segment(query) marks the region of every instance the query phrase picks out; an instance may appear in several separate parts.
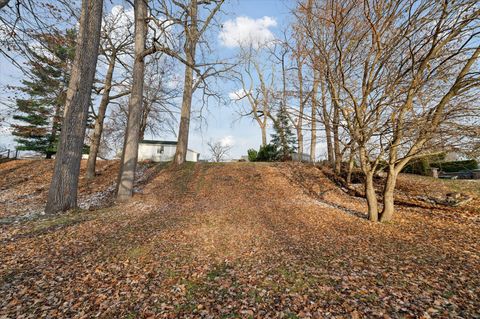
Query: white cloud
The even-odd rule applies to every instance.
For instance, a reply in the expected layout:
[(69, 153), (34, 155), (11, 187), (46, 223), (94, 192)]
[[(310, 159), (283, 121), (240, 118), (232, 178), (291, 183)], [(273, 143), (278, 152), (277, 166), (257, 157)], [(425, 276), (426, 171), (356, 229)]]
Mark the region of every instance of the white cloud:
[(220, 140), (220, 144), (225, 147), (226, 146), (228, 146), (229, 147), (234, 145), (235, 144), (235, 140), (234, 140), (233, 136), (229, 135), (224, 137)]
[(245, 97), (246, 96), (246, 92), (242, 89), (239, 89), (239, 90), (232, 92), (228, 93), (230, 100), (235, 101), (237, 101)]
[(221, 44), (227, 47), (232, 48), (251, 45), (257, 48), (271, 41), (275, 38), (270, 28), (278, 26), (274, 18), (266, 16), (260, 19), (254, 19), (242, 16), (237, 18), (234, 20), (229, 20), (224, 23), (223, 28), (219, 35), (219, 37)]
[[(120, 5), (115, 5), (108, 14), (104, 17), (103, 22), (103, 31), (109, 33), (109, 38), (114, 44), (118, 44), (123, 43), (126, 39), (131, 38), (133, 39), (134, 29), (134, 12), (133, 8), (126, 9)], [(133, 49), (133, 40), (131, 41)]]

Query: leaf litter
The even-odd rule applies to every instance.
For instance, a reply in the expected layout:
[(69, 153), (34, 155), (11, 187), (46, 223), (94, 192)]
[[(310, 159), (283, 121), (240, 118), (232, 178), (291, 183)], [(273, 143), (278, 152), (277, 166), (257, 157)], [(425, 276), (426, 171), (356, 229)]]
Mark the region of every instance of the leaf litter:
[[(188, 164), (182, 168), (164, 167), (152, 171), (140, 191), (131, 201), (92, 210), (80, 210), (42, 219), (2, 225), (0, 256), (0, 318), (92, 318), (447, 318), (474, 318), (479, 316), (480, 302), (480, 228), (476, 220), (460, 215), (454, 217), (423, 208), (400, 206), (393, 222), (388, 224), (374, 224), (365, 220), (366, 204), (364, 200), (347, 195), (315, 167), (299, 164), (262, 164), (240, 163), (213, 165), (215, 164)], [(31, 180), (21, 182), (27, 187)], [(118, 168), (111, 164), (110, 172)]]

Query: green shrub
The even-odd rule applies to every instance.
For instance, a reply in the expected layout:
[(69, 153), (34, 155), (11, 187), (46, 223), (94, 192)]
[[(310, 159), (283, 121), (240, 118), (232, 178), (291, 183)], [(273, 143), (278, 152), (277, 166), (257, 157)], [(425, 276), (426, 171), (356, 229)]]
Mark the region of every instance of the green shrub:
[(273, 161), (277, 161), (279, 156), (279, 152), (277, 146), (273, 144), (268, 144), (264, 146), (261, 146), (258, 152), (256, 159), (256, 161), (265, 161), (269, 162)]
[(426, 158), (422, 157), (423, 158), (416, 159), (407, 164), (403, 169), (402, 172), (407, 173), (413, 174), (422, 175), (426, 176), (429, 175), (430, 167), (428, 160)]
[(414, 159), (409, 162), (402, 170), (403, 173), (408, 173), (427, 176), (430, 172), (431, 167), (433, 167), (430, 163), (436, 162), (440, 162), (444, 160), (446, 155), (445, 153), (438, 153), (436, 154), (428, 154)]
[(257, 158), (258, 152), (254, 149), (250, 149), (247, 151), (248, 155), (248, 160), (251, 162), (253, 162), (257, 160)]
[(465, 160), (463, 161), (459, 161), (441, 162), (431, 163), (430, 166), (433, 167), (437, 168), (442, 171), (447, 172), (458, 172), (464, 170), (473, 170), (478, 168), (478, 162), (475, 160)]

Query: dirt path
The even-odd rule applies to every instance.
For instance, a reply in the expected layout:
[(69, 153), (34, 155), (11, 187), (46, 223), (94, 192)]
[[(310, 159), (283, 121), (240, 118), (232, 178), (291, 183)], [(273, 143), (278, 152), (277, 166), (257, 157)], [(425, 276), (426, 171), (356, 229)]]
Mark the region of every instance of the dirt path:
[(328, 200), (361, 213), (364, 207), (362, 202), (342, 195), (318, 170), (281, 165), (239, 163), (220, 165), (200, 164), (187, 166), (179, 170), (165, 169), (129, 203), (91, 212), (77, 212), (50, 219), (2, 228), (0, 254), (0, 318), (37, 318), (41, 317), (162, 318), (241, 318), (418, 317), (479, 317), (480, 301), (479, 259), (480, 233), (479, 225), (432, 218), (416, 211), (401, 211), (393, 224), (377, 225), (316, 200), (311, 191), (329, 195)]

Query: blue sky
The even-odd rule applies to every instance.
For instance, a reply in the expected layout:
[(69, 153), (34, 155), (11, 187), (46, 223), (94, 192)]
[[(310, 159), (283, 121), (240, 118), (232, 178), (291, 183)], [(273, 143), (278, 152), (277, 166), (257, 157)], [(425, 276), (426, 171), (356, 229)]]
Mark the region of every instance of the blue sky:
[[(210, 140), (225, 140), (232, 143), (231, 157), (238, 158), (246, 153), (249, 148), (253, 148), (257, 149), (261, 143), (261, 138), (260, 129), (255, 121), (249, 118), (240, 118), (238, 113), (239, 105), (233, 102), (225, 106), (212, 106), (209, 108), (208, 123), (200, 130), (192, 130), (190, 137), (190, 148), (197, 150), (204, 154), (209, 155), (205, 144)], [(222, 20), (226, 21), (230, 20), (234, 20), (238, 17), (245, 17), (256, 20), (260, 20), (266, 17), (274, 19), (278, 25), (267, 28), (276, 36), (280, 36), (282, 29), (286, 27), (290, 18), (289, 9), (293, 2), (288, 0), (229, 0), (225, 5), (223, 9), (225, 13)], [(219, 39), (219, 49), (227, 56), (235, 54), (237, 49), (225, 47)], [(228, 89), (232, 89), (236, 85), (230, 84)]]
[[(193, 149), (201, 153), (203, 158), (208, 158), (208, 153), (206, 145), (207, 141), (223, 141), (231, 144), (232, 148), (229, 157), (236, 158), (246, 154), (247, 149), (259, 147), (261, 140), (260, 129), (253, 120), (246, 118), (240, 118), (238, 114), (239, 105), (233, 102), (220, 106), (213, 102), (203, 115), (207, 120), (200, 126), (198, 122), (194, 122), (191, 128), (189, 148)], [(221, 17), (222, 24), (230, 20), (233, 23), (246, 20), (235, 20), (239, 17), (247, 18), (251, 23), (250, 32), (270, 32), (275, 36), (280, 36), (281, 32), (288, 24), (290, 17), (290, 8), (293, 4), (293, 0), (227, 0), (223, 8), (224, 13)], [(3, 87), (8, 84), (15, 85), (23, 76), (4, 59), (0, 58), (0, 86)], [(233, 56), (237, 49), (224, 44), (218, 37), (218, 33), (211, 36), (217, 41), (218, 56)], [(3, 129), (0, 133), (0, 145), (6, 145), (12, 147), (12, 139)], [(225, 82), (219, 90), (227, 94), (235, 88), (234, 84)], [(175, 136), (162, 135), (158, 136), (146, 136), (151, 138), (175, 140)], [(244, 26), (236, 24), (233, 32), (245, 32), (245, 30), (241, 31)], [(0, 91), (0, 109), (5, 98), (5, 93)], [(270, 22), (275, 20), (276, 24)]]
[[(239, 105), (234, 102), (232, 102), (224, 106), (211, 105), (208, 110), (206, 126), (203, 124), (201, 129), (198, 129), (198, 125), (193, 125), (190, 135), (190, 148), (198, 151), (202, 154), (202, 158), (208, 157), (208, 151), (205, 143), (211, 140), (216, 141), (221, 140), (232, 144), (232, 148), (229, 155), (233, 158), (238, 158), (246, 153), (249, 148), (253, 148), (257, 149), (261, 143), (261, 138), (260, 129), (255, 121), (249, 118), (240, 118), (238, 113), (239, 109)], [(221, 20), (226, 21), (230, 20), (234, 21), (238, 17), (246, 17), (255, 20), (260, 20), (266, 17), (272, 18), (277, 22), (277, 26), (267, 28), (275, 35), (280, 36), (281, 30), (288, 24), (289, 14), (289, 6), (293, 2), (286, 0), (229, 0), (225, 5), (223, 9), (225, 13)], [(217, 38), (220, 55), (231, 56), (237, 52), (237, 48), (229, 48), (224, 45)], [(234, 88), (240, 88), (233, 84), (228, 82), (226, 91), (233, 91)]]

